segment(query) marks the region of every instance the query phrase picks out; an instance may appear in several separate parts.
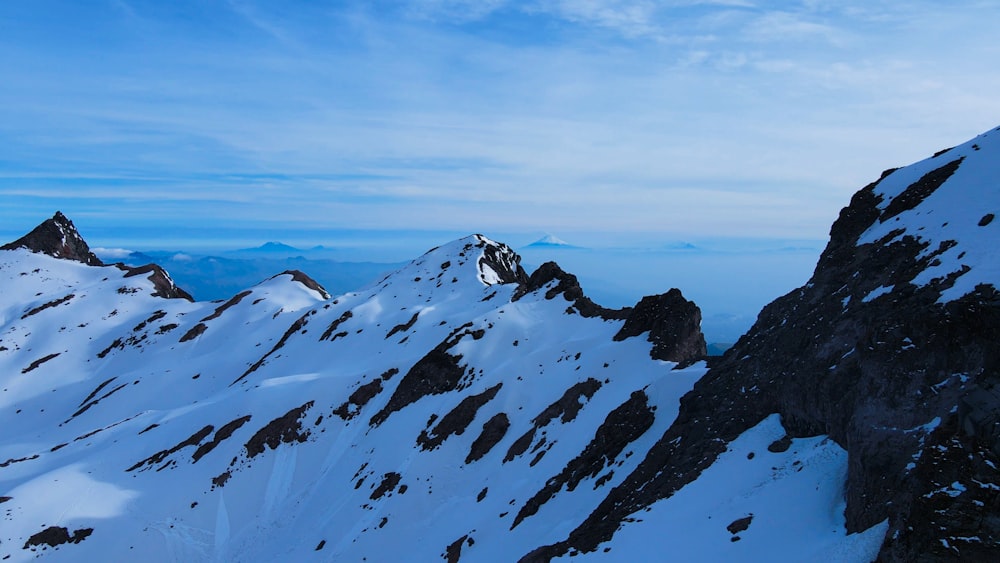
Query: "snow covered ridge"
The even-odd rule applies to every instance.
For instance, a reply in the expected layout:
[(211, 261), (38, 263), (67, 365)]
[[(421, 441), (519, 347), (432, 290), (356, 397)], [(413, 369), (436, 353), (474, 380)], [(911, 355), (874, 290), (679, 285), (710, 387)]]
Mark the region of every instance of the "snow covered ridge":
[[(0, 558), (6, 560), (286, 561), (515, 560), (562, 539), (635, 470), (676, 418), (679, 401), (706, 372), (702, 362), (683, 367), (655, 356), (678, 353), (669, 335), (692, 320), (660, 318), (698, 310), (675, 291), (649, 299), (634, 310), (609, 311), (589, 302), (571, 276), (551, 264), (527, 278), (510, 248), (477, 235), (439, 247), (364, 290), (331, 298), (301, 272), (285, 272), (216, 303), (157, 297), (155, 280), (114, 267), (91, 266), (22, 248), (0, 253)], [(620, 536), (601, 544), (594, 555), (630, 556), (657, 546), (734, 559), (796, 559), (846, 552), (859, 561), (871, 559), (881, 531), (848, 536), (839, 505), (847, 459), (829, 441), (794, 441), (780, 453), (758, 447), (784, 432), (776, 417), (738, 444), (717, 471), (697, 483), (712, 490), (727, 481), (731, 502), (720, 497), (675, 528)], [(789, 525), (803, 534), (791, 548), (771, 542), (774, 532)], [(731, 483), (728, 468), (744, 466), (749, 478)], [(779, 500), (794, 493), (797, 511), (784, 511)], [(655, 514), (670, 519), (689, 499)], [(683, 335), (686, 351), (697, 350), (697, 335)]]
[(909, 235), (925, 245), (920, 258), (928, 258), (928, 266), (912, 278), (911, 283), (920, 285), (947, 280), (954, 285), (943, 289), (939, 302), (952, 301), (971, 292), (980, 284), (1000, 285), (1000, 263), (996, 258), (997, 245), (1000, 241), (1000, 223), (994, 220), (1000, 209), (1000, 127), (918, 163), (888, 173), (874, 187), (879, 213), (877, 221), (860, 236), (858, 244), (875, 243), (889, 245)]

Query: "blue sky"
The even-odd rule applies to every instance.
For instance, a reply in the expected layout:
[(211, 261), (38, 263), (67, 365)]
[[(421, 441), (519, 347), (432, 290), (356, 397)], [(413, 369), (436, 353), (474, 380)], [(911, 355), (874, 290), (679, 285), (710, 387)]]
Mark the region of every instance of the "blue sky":
[(11, 0), (0, 3), (0, 232), (8, 240), (60, 208), (101, 244), (192, 240), (205, 235), (264, 240), (286, 236), (320, 244), (331, 230), (416, 230), (532, 237), (548, 231), (583, 245), (633, 239), (693, 240), (715, 236), (821, 240), (849, 196), (888, 167), (909, 163), (999, 124), (1000, 3), (993, 1), (836, 1), (450, 0), (343, 2), (223, 0)]

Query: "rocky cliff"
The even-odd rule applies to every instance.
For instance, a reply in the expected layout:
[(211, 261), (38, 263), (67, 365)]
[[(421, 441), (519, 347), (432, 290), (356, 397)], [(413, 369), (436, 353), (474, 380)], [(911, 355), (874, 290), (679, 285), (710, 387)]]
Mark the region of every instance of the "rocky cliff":
[(909, 167), (886, 171), (879, 180), (857, 192), (831, 229), (830, 240), (809, 283), (765, 306), (753, 328), (682, 398), (679, 416), (638, 467), (565, 541), (531, 552), (525, 560), (544, 560), (571, 550), (593, 551), (633, 515), (697, 479), (740, 434), (777, 412), (790, 436), (771, 445), (770, 451), (787, 449), (792, 437), (828, 435), (849, 453), (845, 511), (847, 529), (855, 533), (887, 520), (888, 529), (878, 557), (880, 561), (996, 560), (1000, 555), (1000, 329), (1000, 269), (996, 267), (1000, 228), (994, 217), (1000, 210), (1000, 132), (999, 128)]

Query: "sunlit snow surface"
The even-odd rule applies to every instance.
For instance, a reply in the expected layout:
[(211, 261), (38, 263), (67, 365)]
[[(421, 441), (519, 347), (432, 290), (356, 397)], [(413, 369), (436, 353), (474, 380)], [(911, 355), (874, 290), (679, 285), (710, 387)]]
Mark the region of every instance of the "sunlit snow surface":
[(940, 302), (952, 301), (970, 292), (980, 283), (1000, 286), (1000, 263), (995, 259), (999, 237), (1000, 221), (992, 219), (1000, 210), (996, 205), (1000, 198), (1000, 185), (995, 180), (1000, 174), (1000, 162), (996, 158), (1000, 144), (1000, 129), (995, 129), (938, 155), (891, 173), (876, 186), (875, 193), (883, 198), (879, 206), (883, 212), (897, 196), (928, 173), (962, 158), (955, 172), (938, 188), (914, 207), (882, 222), (877, 222), (860, 237), (859, 244), (876, 242), (898, 229), (905, 230), (888, 241), (896, 240), (907, 234), (927, 243), (925, 255), (938, 250), (942, 243), (955, 244), (936, 257), (941, 263), (926, 268), (912, 281), (919, 286), (969, 267), (968, 271), (958, 277), (955, 285), (941, 293)]
[[(582, 317), (560, 296), (545, 300), (547, 287), (511, 303), (514, 285), (497, 285), (498, 273), (478, 264), (487, 238), (471, 237), (438, 248), (365, 290), (327, 300), (287, 274), (274, 277), (225, 302), (196, 303), (152, 297), (152, 282), (111, 267), (91, 267), (21, 251), (0, 252), (0, 498), (0, 558), (21, 562), (38, 556), (57, 561), (163, 561), (438, 560), (457, 542), (463, 561), (515, 560), (537, 547), (563, 540), (640, 461), (675, 418), (679, 399), (706, 371), (702, 363), (683, 370), (649, 357), (650, 344), (642, 337), (613, 342), (622, 322)], [(628, 525), (608, 544), (612, 558), (646, 549), (678, 530), (686, 553), (768, 559), (806, 557), (839, 551), (856, 560), (868, 560), (878, 533), (845, 538), (842, 513), (843, 451), (820, 438), (799, 441), (784, 455), (762, 449), (782, 430), (772, 418), (738, 441), (703, 477)], [(641, 390), (656, 409), (653, 425), (597, 473), (569, 492), (565, 487), (512, 530), (513, 519), (526, 502), (585, 449), (610, 412)], [(448, 340), (464, 371), (457, 388), (423, 396), (374, 422), (417, 361)], [(555, 418), (540, 426), (523, 454), (508, 456), (512, 446), (570, 388), (591, 378), (600, 384), (590, 398), (578, 397), (579, 414)], [(490, 392), (469, 423), (432, 450), (421, 449), (416, 440), (466, 399)], [(502, 412), (509, 418), (509, 430), (481, 459), (466, 461), (486, 422)], [(77, 544), (25, 547), (29, 537), (51, 526), (94, 531)], [(292, 432), (250, 454), (254, 435), (281, 417), (290, 418)], [(731, 542), (725, 524), (752, 511), (756, 517), (739, 542)], [(746, 460), (745, 448), (757, 450), (755, 460)]]

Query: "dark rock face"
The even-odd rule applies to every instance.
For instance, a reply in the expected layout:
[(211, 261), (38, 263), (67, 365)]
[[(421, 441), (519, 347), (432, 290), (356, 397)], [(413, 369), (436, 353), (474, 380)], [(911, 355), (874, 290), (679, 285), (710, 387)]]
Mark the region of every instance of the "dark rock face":
[(613, 319), (617, 320), (626, 319), (631, 309), (608, 309), (595, 304), (590, 298), (585, 295), (576, 277), (564, 271), (554, 262), (546, 262), (533, 272), (520, 286), (513, 296), (511, 301), (517, 301), (525, 295), (539, 290), (554, 281), (558, 282), (546, 291), (545, 298), (550, 300), (561, 294), (571, 304), (567, 312), (573, 312), (585, 317), (599, 317), (609, 320)]
[(594, 438), (577, 457), (570, 461), (560, 473), (547, 481), (544, 487), (525, 503), (516, 516), (511, 527), (512, 530), (524, 519), (533, 515), (549, 500), (565, 486), (568, 491), (573, 491), (583, 479), (596, 477), (603, 471), (612, 466), (627, 445), (642, 435), (654, 422), (653, 409), (647, 404), (648, 398), (643, 391), (635, 391), (627, 401), (612, 411), (596, 432)]
[(299, 407), (292, 409), (283, 415), (271, 421), (255, 433), (244, 445), (248, 459), (265, 452), (265, 448), (275, 449), (282, 443), (303, 443), (310, 437), (310, 430), (302, 428), (301, 419), (313, 405), (313, 401), (309, 401)]
[[(330, 295), (324, 287), (312, 278), (299, 270), (287, 270), (277, 275), (290, 275), (293, 281), (301, 284), (307, 288), (312, 290), (319, 294), (324, 299), (330, 299)], [(278, 276), (273, 276), (272, 279)]]
[(194, 301), (193, 297), (184, 290), (176, 286), (172, 279), (159, 265), (153, 264), (149, 264), (138, 267), (130, 267), (120, 263), (114, 265), (118, 268), (126, 272), (125, 278), (148, 274), (147, 279), (153, 283), (155, 291), (152, 295), (164, 298), (178, 298), (190, 301)]
[(432, 429), (422, 431), (417, 439), (417, 443), (422, 449), (427, 450), (435, 449), (452, 435), (461, 435), (473, 420), (481, 407), (493, 399), (503, 384), (499, 383), (481, 393), (467, 396), (452, 410), (441, 418), (437, 425)]
[(574, 549), (590, 552), (609, 539), (626, 517), (694, 481), (726, 448), (726, 444), (770, 414), (778, 412), (792, 437), (827, 434), (848, 451), (846, 526), (849, 532), (859, 532), (888, 519), (889, 527), (878, 560), (882, 561), (997, 560), (1000, 554), (1000, 382), (1000, 292), (987, 284), (951, 302), (939, 303), (942, 291), (955, 284), (956, 273), (919, 285), (913, 280), (954, 242), (946, 240), (935, 247), (900, 228), (878, 241), (858, 244), (867, 228), (910, 210), (942, 186), (963, 163), (958, 158), (926, 174), (887, 203), (875, 190), (893, 171), (857, 193), (831, 229), (831, 238), (809, 283), (764, 307), (755, 324), (681, 401), (678, 418), (640, 464), (565, 541), (526, 554), (524, 561), (546, 560)]
[(23, 549), (27, 549), (37, 546), (44, 546), (55, 547), (64, 544), (77, 544), (81, 542), (91, 535), (93, 531), (92, 527), (75, 530), (71, 536), (68, 529), (64, 527), (51, 526), (33, 535), (24, 544)]
[(650, 355), (655, 359), (677, 362), (682, 366), (707, 357), (707, 346), (700, 328), (701, 320), (701, 311), (693, 302), (686, 300), (678, 289), (671, 289), (665, 294), (643, 297), (634, 308), (619, 332), (615, 335), (614, 340), (619, 341), (648, 332), (648, 339), (653, 345)]
[(502, 243), (493, 243), (481, 235), (474, 235), (479, 241), (476, 246), (483, 249), (483, 254), (479, 260), (478, 267), (481, 273), (485, 273), (485, 267), (493, 271), (499, 279), (500, 284), (522, 284), (527, 281), (527, 275), (520, 263), (521, 257), (508, 246)]
[(469, 330), (471, 323), (461, 327), (418, 361), (406, 374), (384, 408), (375, 414), (370, 421), (370, 426), (377, 426), (383, 423), (392, 413), (397, 411), (427, 395), (437, 395), (458, 389), (465, 373), (465, 365), (461, 363), (462, 356), (449, 354), (449, 350), (455, 346), (467, 335), (478, 341), (484, 334), (483, 330)]
[(79, 234), (72, 222), (58, 210), (53, 217), (44, 221), (22, 238), (2, 246), (0, 250), (12, 250), (20, 248), (25, 248), (34, 252), (40, 252), (58, 258), (77, 261), (92, 266), (104, 266), (103, 262), (91, 252), (88, 245)]
[(464, 463), (469, 464), (480, 459), (484, 456), (497, 444), (502, 440), (510, 426), (510, 421), (506, 414), (501, 412), (496, 414), (485, 423), (480, 434), (473, 443), (470, 448), (470, 452), (466, 458)]

